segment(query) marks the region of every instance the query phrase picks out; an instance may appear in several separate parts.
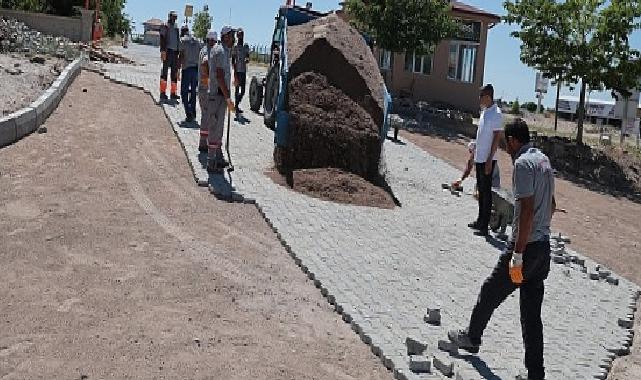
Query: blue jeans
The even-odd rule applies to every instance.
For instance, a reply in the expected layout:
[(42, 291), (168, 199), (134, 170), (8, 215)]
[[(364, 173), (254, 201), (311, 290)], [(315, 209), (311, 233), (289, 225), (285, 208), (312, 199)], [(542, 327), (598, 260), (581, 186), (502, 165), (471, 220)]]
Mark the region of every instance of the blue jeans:
[(183, 104), (184, 104), (185, 112), (187, 116), (191, 115), (195, 117), (196, 115), (196, 101), (197, 97), (198, 77), (198, 67), (190, 67), (182, 70), (181, 87), (181, 96)]

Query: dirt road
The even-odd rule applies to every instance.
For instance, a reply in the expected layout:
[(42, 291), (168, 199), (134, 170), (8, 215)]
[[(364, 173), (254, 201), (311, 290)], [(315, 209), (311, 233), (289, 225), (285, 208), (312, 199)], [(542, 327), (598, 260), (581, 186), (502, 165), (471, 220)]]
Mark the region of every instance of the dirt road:
[(109, 83), (97, 75), (85, 72), (79, 76), (54, 114), (46, 121), (47, 134), (35, 134), (0, 151), (0, 277), (4, 280), (0, 292), (0, 379), (48, 378), (53, 379), (139, 378), (144, 379), (391, 379), (391, 375), (332, 309), (295, 265), (253, 206), (220, 202), (195, 185), (183, 153), (162, 111), (142, 92)]
[[(555, 183), (558, 206), (567, 210), (567, 214), (559, 213), (555, 214), (552, 223), (553, 230), (562, 232), (572, 238), (570, 247), (590, 257), (636, 283), (641, 285), (641, 226), (638, 219), (641, 214), (641, 205), (625, 199), (620, 199), (591, 191), (565, 180), (557, 179)], [(463, 170), (467, 159), (467, 140), (441, 131), (422, 134), (418, 133), (408, 133), (403, 131), (400, 135), (428, 152)], [(630, 356), (616, 363), (609, 380), (641, 379), (641, 341), (637, 338)], [(511, 188), (512, 164), (510, 156), (504, 151), (499, 151), (499, 159), (502, 187)], [(637, 323), (635, 337), (641, 336), (641, 324)], [(476, 216), (470, 215), (470, 222)]]

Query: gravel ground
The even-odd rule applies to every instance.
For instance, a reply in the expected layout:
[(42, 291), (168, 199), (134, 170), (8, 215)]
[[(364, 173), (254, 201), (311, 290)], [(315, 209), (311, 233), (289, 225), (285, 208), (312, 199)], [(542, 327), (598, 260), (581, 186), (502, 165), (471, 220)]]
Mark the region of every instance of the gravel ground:
[[(594, 192), (565, 180), (556, 179), (556, 196), (559, 207), (568, 210), (567, 214), (557, 213), (553, 219), (553, 230), (562, 232), (572, 238), (571, 248), (576, 250), (607, 266), (637, 284), (641, 284), (641, 227), (638, 222), (638, 218), (641, 213), (641, 205), (628, 200)], [(445, 134), (428, 133), (424, 135), (402, 131), (401, 135), (428, 152), (446, 161), (462, 170), (467, 160), (467, 139)], [(638, 322), (635, 327), (636, 333), (631, 356), (615, 361), (609, 380), (620, 380), (641, 379), (641, 332), (641, 326)], [(512, 165), (511, 159), (506, 152), (500, 151), (499, 158), (502, 186), (511, 188)], [(470, 220), (475, 217), (471, 215)]]
[[(0, 83), (2, 83), (2, 91), (0, 91), (0, 117), (12, 113), (25, 107), (40, 97), (42, 93), (46, 91), (65, 67), (66, 62), (61, 59), (48, 57), (44, 64), (35, 63), (31, 63), (29, 59), (23, 55), (13, 54), (0, 54)], [(12, 72), (18, 75), (11, 74)]]
[(2, 278), (0, 320), (0, 379), (68, 378), (213, 379), (391, 379), (391, 374), (337, 315), (283, 249), (254, 206), (217, 202), (207, 191), (196, 186), (182, 151), (162, 111), (142, 92), (107, 82), (97, 75), (82, 72), (58, 108), (45, 124), (49, 133), (36, 134), (0, 150), (0, 274)]

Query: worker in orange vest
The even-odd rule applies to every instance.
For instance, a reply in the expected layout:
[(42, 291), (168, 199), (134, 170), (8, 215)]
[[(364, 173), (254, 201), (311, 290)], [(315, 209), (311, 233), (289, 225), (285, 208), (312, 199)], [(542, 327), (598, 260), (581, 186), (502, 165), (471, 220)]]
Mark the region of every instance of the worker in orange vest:
[(160, 100), (167, 100), (166, 90), (167, 88), (167, 78), (169, 70), (171, 70), (171, 89), (170, 87), (171, 99), (175, 100), (180, 98), (177, 94), (178, 70), (178, 56), (180, 48), (180, 32), (176, 22), (177, 18), (177, 12), (171, 11), (168, 16), (168, 22), (161, 27), (160, 34), (160, 43), (161, 59), (163, 63), (160, 79)]
[(206, 37), (206, 45), (201, 49), (199, 63), (199, 78), (198, 97), (200, 105), (201, 113), (200, 134), (199, 151), (204, 152), (208, 152), (208, 138), (209, 128), (207, 114), (209, 79), (209, 57), (211, 50), (217, 43), (217, 33), (214, 31), (209, 31)]

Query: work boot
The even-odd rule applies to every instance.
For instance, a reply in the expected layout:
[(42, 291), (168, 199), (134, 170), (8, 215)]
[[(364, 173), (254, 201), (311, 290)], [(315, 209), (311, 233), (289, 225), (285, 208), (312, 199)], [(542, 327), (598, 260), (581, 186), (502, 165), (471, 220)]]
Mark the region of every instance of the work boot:
[(180, 98), (180, 96), (176, 94), (171, 94), (170, 98), (173, 100), (179, 100)]
[(209, 160), (208, 163), (207, 167), (207, 171), (212, 174), (222, 174), (224, 170), (224, 166), (221, 166), (219, 162), (213, 160)]
[(160, 96), (160, 100), (164, 100), (164, 101), (168, 100), (168, 98), (166, 94), (165, 93), (161, 93)]
[(489, 232), (487, 228), (485, 229), (479, 229), (473, 233), (474, 235), (483, 237), (487, 237), (489, 236)]
[(475, 221), (468, 224), (469, 229), (470, 228), (475, 230), (479, 230), (479, 226), (477, 221)]
[(475, 344), (473, 343), (465, 330), (450, 330), (448, 333), (449, 340), (459, 348), (474, 354), (478, 353), (479, 351), (480, 344)]

